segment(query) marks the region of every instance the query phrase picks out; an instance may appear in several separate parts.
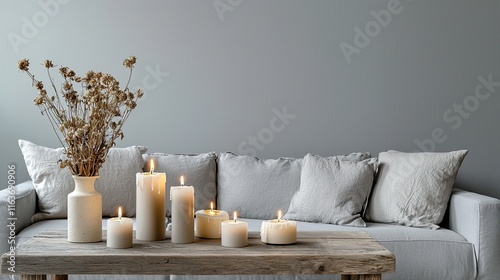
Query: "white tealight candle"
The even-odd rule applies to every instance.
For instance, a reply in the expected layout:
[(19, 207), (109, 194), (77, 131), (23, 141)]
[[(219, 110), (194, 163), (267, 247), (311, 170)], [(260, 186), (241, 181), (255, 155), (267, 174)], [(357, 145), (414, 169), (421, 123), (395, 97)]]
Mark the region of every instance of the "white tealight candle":
[(234, 248), (243, 247), (248, 245), (248, 223), (242, 221), (238, 221), (236, 216), (236, 212), (234, 212), (234, 220), (221, 221), (221, 245), (225, 247), (230, 247)]
[(203, 238), (221, 238), (221, 222), (229, 219), (229, 216), (227, 212), (219, 210), (213, 210), (213, 202), (211, 202), (210, 210), (198, 210), (196, 213), (196, 236)]
[(118, 217), (112, 218), (107, 220), (107, 247), (114, 248), (129, 248), (133, 246), (133, 220), (129, 218), (122, 217), (121, 206), (118, 211)]
[(281, 219), (281, 209), (278, 214), (278, 219), (271, 220), (267, 221), (263, 221), (261, 227), (261, 241), (268, 244), (292, 244), (296, 242), (296, 237), (297, 227), (295, 221), (290, 221)]
[(181, 186), (175, 186), (171, 187), (170, 196), (172, 208), (172, 226), (171, 243), (194, 243), (194, 190), (193, 186), (184, 186), (184, 177), (181, 175)]
[(166, 174), (154, 172), (154, 162), (151, 160), (150, 172), (138, 173), (136, 175), (136, 183), (137, 187), (136, 194), (136, 238), (139, 240), (148, 240), (146, 241), (162, 240), (166, 238), (166, 200), (165, 196)]

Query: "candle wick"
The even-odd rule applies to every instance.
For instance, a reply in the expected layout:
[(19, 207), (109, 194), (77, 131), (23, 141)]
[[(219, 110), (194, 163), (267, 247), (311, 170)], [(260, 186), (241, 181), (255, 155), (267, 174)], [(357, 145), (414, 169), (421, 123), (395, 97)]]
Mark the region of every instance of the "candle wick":
[(153, 174), (153, 169), (150, 169), (150, 174)]

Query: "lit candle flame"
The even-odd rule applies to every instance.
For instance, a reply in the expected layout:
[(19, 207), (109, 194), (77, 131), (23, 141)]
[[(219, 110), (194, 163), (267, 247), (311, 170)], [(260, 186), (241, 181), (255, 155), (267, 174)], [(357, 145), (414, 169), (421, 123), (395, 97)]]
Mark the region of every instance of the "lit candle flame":
[(180, 179), (181, 186), (184, 186), (184, 176), (181, 176)]
[(155, 165), (154, 167), (154, 161), (152, 158), (150, 161), (150, 174), (153, 174), (154, 170)]
[(210, 202), (210, 207), (212, 213), (213, 211), (213, 202)]
[(233, 217), (235, 223), (237, 220), (237, 215), (236, 211), (233, 212)]
[(122, 209), (120, 206), (118, 209), (118, 216), (120, 220), (122, 216)]
[(278, 222), (280, 222), (282, 216), (282, 212), (280, 209), (278, 212)]

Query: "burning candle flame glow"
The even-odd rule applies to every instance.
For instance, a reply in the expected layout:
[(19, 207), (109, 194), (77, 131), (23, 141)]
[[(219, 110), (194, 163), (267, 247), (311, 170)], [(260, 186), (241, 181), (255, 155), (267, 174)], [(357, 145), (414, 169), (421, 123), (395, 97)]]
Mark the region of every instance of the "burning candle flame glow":
[(184, 176), (181, 176), (180, 179), (181, 186), (184, 186)]
[(235, 223), (237, 219), (237, 214), (235, 210), (233, 213), (233, 218)]
[(210, 208), (213, 213), (213, 202), (210, 202)]
[(118, 216), (120, 220), (122, 216), (122, 209), (120, 206), (118, 209)]
[(154, 167), (154, 161), (152, 158), (150, 161), (150, 174), (153, 174), (154, 170), (155, 165)]
[(281, 219), (282, 215), (282, 211), (280, 209), (278, 212), (278, 223)]

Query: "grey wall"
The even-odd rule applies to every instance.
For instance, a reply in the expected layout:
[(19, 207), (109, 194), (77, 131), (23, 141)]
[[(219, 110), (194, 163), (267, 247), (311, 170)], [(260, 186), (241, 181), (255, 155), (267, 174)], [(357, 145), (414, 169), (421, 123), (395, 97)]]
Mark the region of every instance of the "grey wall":
[[(15, 164), (19, 183), (29, 178), (16, 141), (21, 138), (54, 148), (59, 145), (47, 121), (33, 104), (35, 93), (27, 76), (18, 72), (16, 65), (19, 58), (29, 58), (37, 78), (47, 80), (40, 63), (45, 59), (69, 66), (81, 74), (90, 69), (109, 72), (124, 82), (128, 75), (121, 65), (123, 59), (133, 53), (139, 58), (131, 84), (145, 88), (146, 95), (126, 123), (124, 140), (118, 146), (147, 145), (150, 152), (189, 153), (234, 151), (269, 158), (282, 156), (303, 157), (307, 152), (326, 156), (358, 151), (368, 151), (374, 154), (391, 149), (406, 151), (426, 150), (443, 151), (466, 149), (470, 151), (461, 168), (457, 183), (459, 187), (500, 198), (500, 173), (496, 162), (500, 155), (499, 143), (500, 69), (500, 1), (430, 1), (313, 1), (269, 0), (151, 1), (72, 1), (41, 0), (37, 1), (2, 1), (0, 11), (1, 164), (0, 172), (2, 185), (6, 185), (8, 164)], [(286, 109), (288, 116), (283, 123), (277, 116)], [(488, 88), (480, 80), (489, 78), (494, 82)]]

